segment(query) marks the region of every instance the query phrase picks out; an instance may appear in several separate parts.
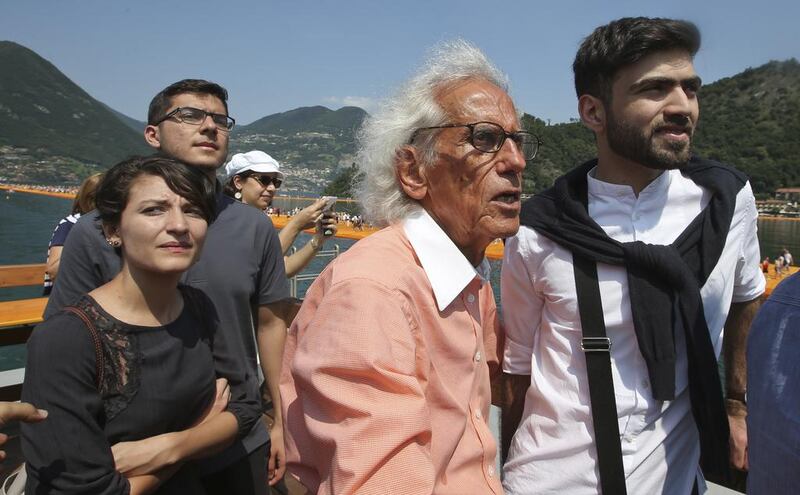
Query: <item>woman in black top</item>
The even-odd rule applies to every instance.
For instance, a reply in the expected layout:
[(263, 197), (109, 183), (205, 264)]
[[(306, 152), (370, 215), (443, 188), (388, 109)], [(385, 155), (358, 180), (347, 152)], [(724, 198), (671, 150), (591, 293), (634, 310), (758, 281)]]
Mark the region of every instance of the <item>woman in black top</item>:
[(23, 452), (27, 462), (27, 493), (203, 493), (190, 460), (214, 454), (248, 431), (260, 416), (259, 399), (246, 391), (244, 370), (235, 359), (235, 352), (224, 348), (223, 339), (214, 339), (218, 327), (213, 305), (200, 290), (177, 285), (182, 274), (198, 258), (208, 225), (214, 214), (213, 186), (199, 170), (162, 157), (132, 158), (109, 170), (98, 189), (96, 201), (107, 240), (122, 256), (122, 270), (114, 279), (81, 298), (74, 306), (93, 323), (99, 337), (96, 343), (81, 316), (67, 308), (36, 327), (29, 341), (23, 399), (49, 411), (47, 422), (22, 427)]

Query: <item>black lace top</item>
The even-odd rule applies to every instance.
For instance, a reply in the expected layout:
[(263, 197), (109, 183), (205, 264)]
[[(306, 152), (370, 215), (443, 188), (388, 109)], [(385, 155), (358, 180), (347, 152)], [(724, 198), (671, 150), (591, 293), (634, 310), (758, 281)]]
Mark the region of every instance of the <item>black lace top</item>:
[[(247, 389), (245, 369), (215, 336), (217, 328), (213, 307), (200, 290), (183, 287), (184, 310), (176, 320), (162, 327), (131, 326), (110, 316), (88, 295), (75, 304), (89, 315), (99, 333), (103, 358), (102, 381), (97, 383), (95, 348), (89, 332), (77, 315), (63, 311), (36, 327), (29, 341), (23, 399), (49, 411), (47, 421), (22, 428), (23, 448), (29, 474), (27, 494), (43, 489), (49, 493), (128, 493), (128, 483), (115, 469), (110, 446), (118, 442), (137, 440), (164, 433), (189, 428), (213, 400), (215, 377), (225, 377), (230, 382), (232, 396), (227, 409), (237, 417), (240, 435), (246, 434), (261, 414), (256, 391)], [(184, 492), (191, 487), (189, 466), (176, 475)], [(176, 482), (163, 485), (161, 492), (173, 491)]]

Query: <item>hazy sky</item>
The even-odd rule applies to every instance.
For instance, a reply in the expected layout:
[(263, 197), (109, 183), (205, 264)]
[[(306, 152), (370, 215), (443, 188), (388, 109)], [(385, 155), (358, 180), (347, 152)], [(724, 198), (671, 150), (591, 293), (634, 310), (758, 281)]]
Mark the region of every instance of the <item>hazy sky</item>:
[(369, 108), (411, 74), (430, 46), (441, 40), (460, 36), (477, 44), (511, 78), (511, 94), (522, 110), (553, 122), (564, 122), (577, 115), (570, 67), (579, 42), (597, 26), (619, 17), (635, 15), (681, 17), (697, 23), (705, 38), (695, 66), (706, 83), (773, 60), (800, 58), (800, 1), (674, 0), (666, 2), (628, 1), (409, 0), (405, 1), (357, 0), (213, 1), (145, 0), (0, 0), (0, 38), (18, 42), (42, 55), (95, 98), (136, 119), (144, 120), (149, 99), (166, 85), (186, 77), (206, 78), (222, 84), (230, 91), (230, 113), (243, 125), (266, 115), (302, 106), (323, 105), (336, 109), (347, 103)]

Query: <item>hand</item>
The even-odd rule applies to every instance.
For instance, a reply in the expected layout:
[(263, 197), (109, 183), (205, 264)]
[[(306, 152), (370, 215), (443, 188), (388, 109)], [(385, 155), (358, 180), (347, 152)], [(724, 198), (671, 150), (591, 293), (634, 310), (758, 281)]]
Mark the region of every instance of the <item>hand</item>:
[(173, 456), (174, 448), (179, 441), (175, 433), (167, 433), (137, 441), (121, 442), (112, 446), (112, 453), (115, 463), (115, 469), (127, 478), (148, 474), (154, 474), (166, 467), (174, 465), (177, 461)]
[(271, 442), (270, 455), (268, 463), (268, 475), (269, 485), (273, 486), (279, 482), (283, 477), (286, 469), (286, 458), (282, 423), (276, 422), (270, 429), (270, 438)]
[[(13, 421), (21, 421), (30, 423), (42, 421), (47, 417), (47, 411), (37, 408), (29, 403), (19, 402), (0, 402), (0, 427), (4, 426)], [(0, 445), (2, 445), (9, 439), (7, 435), (0, 433)], [(5, 459), (6, 455), (4, 451), (0, 450), (0, 460)]]
[(206, 422), (215, 416), (226, 410), (231, 394), (228, 382), (225, 378), (217, 378), (215, 385), (216, 388), (214, 401), (210, 404), (204, 414), (191, 426), (196, 426)]
[(322, 218), (323, 212), (326, 203), (321, 197), (309, 206), (303, 209), (294, 216), (292, 220), (296, 222), (300, 226), (300, 230), (305, 230), (311, 228)]
[(745, 404), (738, 401), (726, 400), (727, 413), (730, 430), (730, 461), (733, 467), (739, 470), (745, 471), (749, 470), (749, 462), (747, 449), (748, 445), (746, 419), (747, 412)]
[[(325, 212), (320, 220), (317, 224), (317, 233), (321, 234), (325, 237), (334, 237), (337, 231), (337, 226), (336, 217), (334, 213), (329, 211), (330, 212)], [(323, 237), (322, 241), (326, 240)]]

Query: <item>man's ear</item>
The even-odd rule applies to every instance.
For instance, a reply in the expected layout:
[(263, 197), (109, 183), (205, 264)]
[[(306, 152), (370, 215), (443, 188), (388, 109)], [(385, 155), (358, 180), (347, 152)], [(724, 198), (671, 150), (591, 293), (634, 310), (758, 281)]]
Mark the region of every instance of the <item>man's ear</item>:
[(580, 95), (578, 103), (579, 114), (582, 121), (588, 128), (597, 134), (604, 132), (606, 125), (606, 110), (602, 101), (598, 98), (588, 94)]
[(158, 126), (152, 125), (147, 125), (144, 130), (144, 138), (148, 145), (156, 149), (161, 149), (160, 140), (160, 135), (159, 131)]
[(397, 151), (395, 163), (396, 165), (396, 175), (403, 190), (407, 196), (417, 201), (421, 201), (427, 194), (428, 185), (419, 155), (419, 150), (415, 147), (406, 145)]

